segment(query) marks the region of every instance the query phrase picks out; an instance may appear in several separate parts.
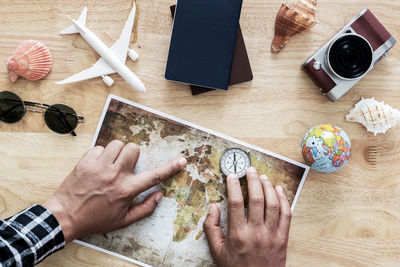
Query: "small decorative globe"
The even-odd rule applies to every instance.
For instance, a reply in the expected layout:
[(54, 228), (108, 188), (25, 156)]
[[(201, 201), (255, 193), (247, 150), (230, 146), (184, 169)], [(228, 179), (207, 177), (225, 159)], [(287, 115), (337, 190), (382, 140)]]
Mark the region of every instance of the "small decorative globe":
[(307, 165), (308, 165), (313, 169), (319, 172), (330, 173), (340, 170), (345, 166), (351, 154), (351, 143), (349, 138), (345, 132), (340, 128), (329, 124), (315, 126), (307, 132), (303, 139), (301, 144), (303, 157)]

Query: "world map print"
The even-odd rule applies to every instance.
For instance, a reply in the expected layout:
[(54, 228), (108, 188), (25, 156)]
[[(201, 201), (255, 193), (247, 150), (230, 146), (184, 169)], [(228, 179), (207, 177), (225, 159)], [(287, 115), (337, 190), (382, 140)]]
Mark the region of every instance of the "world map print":
[[(227, 198), (225, 178), (220, 169), (219, 162), (224, 150), (234, 147), (240, 148), (249, 153), (252, 164), (259, 172), (268, 176), (275, 185), (281, 184), (287, 194), (292, 205), (309, 168), (299, 163), (269, 155), (244, 143), (232, 141), (217, 134), (131, 102), (115, 97), (109, 97), (105, 109), (104, 114), (99, 123), (98, 133), (95, 137), (94, 144), (105, 146), (114, 139), (137, 144), (141, 151), (140, 158), (133, 172), (138, 173), (155, 168), (178, 156), (183, 156), (187, 159), (188, 163), (184, 170), (165, 181), (160, 185), (141, 194), (134, 201), (140, 202), (149, 194), (155, 190), (161, 190), (164, 196), (153, 215), (124, 229), (101, 235), (94, 235), (83, 238), (81, 241), (106, 251), (116, 253), (134, 261), (156, 266), (214, 266), (202, 226), (211, 204), (215, 203), (221, 210), (221, 224), (224, 230), (226, 226), (226, 212)], [(246, 200), (247, 198), (247, 186), (246, 179), (241, 179), (241, 186)]]

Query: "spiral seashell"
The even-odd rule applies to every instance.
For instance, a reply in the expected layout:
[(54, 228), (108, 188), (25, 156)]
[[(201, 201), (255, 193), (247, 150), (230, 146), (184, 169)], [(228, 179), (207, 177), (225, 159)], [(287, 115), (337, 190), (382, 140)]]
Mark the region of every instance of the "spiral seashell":
[(374, 99), (375, 98), (367, 99), (362, 98), (349, 113), (346, 117), (346, 120), (350, 122), (358, 122), (365, 126), (369, 132), (373, 132), (375, 136), (379, 133), (386, 133), (387, 130), (397, 125), (400, 121), (400, 111), (391, 107), (383, 102), (379, 102)]
[(300, 33), (309, 29), (313, 27), (317, 23), (316, 14), (316, 10), (317, 0), (299, 0), (293, 4), (282, 4), (282, 5), (276, 16), (275, 27), (275, 33), (274, 38), (271, 45), (271, 51), (274, 53), (279, 53), (286, 45), (291, 37), (296, 34)]
[(13, 55), (6, 62), (7, 69), (9, 74), (10, 81), (15, 82), (20, 75), (28, 80), (38, 80), (42, 78), (48, 74), (52, 65), (52, 57), (48, 48), (44, 44), (39, 41), (33, 40), (28, 40), (20, 43), (16, 49)]

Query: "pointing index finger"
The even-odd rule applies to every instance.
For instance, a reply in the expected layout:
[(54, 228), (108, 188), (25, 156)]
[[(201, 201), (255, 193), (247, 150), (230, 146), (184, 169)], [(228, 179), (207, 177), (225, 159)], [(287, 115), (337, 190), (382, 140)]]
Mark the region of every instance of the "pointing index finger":
[(186, 166), (187, 162), (186, 158), (181, 157), (175, 159), (164, 165), (156, 169), (151, 171), (147, 171), (133, 177), (132, 182), (131, 180), (133, 193), (136, 195), (141, 193), (154, 186), (157, 185), (166, 179), (179, 172)]

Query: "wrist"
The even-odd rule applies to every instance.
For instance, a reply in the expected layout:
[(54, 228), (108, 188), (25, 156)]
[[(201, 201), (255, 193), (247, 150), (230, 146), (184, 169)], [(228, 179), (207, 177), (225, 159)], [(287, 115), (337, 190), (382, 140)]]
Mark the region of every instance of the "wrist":
[(67, 244), (76, 238), (73, 228), (72, 216), (68, 213), (66, 208), (64, 204), (55, 196), (52, 196), (50, 199), (45, 202), (42, 206), (51, 212), (53, 215), (57, 220), (62, 230), (64, 237), (66, 245)]

